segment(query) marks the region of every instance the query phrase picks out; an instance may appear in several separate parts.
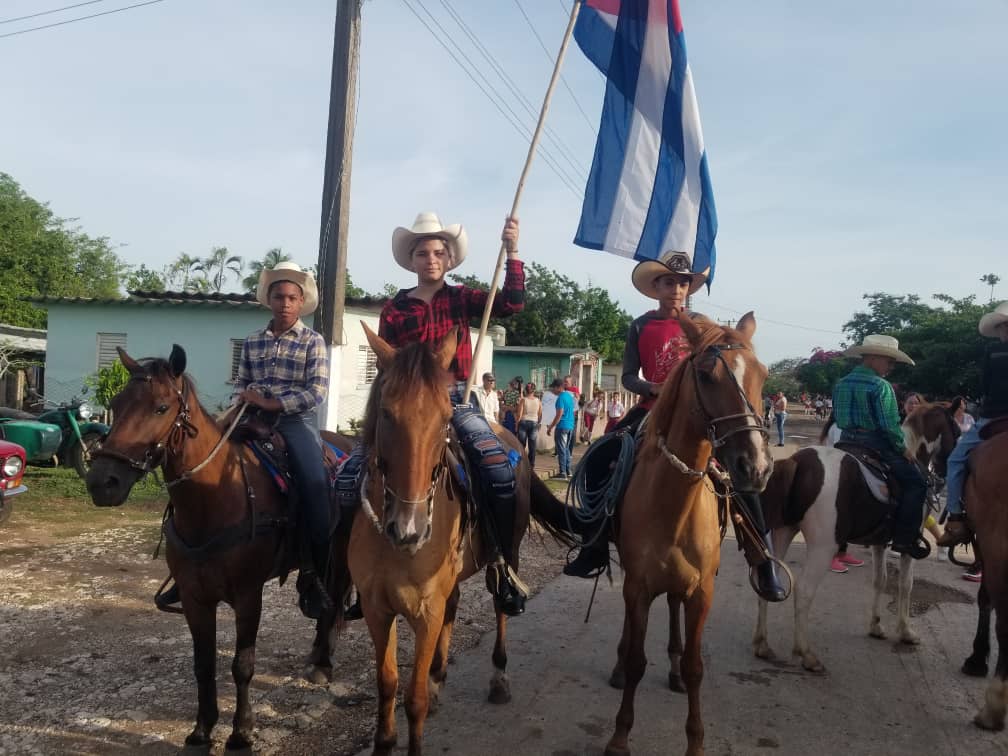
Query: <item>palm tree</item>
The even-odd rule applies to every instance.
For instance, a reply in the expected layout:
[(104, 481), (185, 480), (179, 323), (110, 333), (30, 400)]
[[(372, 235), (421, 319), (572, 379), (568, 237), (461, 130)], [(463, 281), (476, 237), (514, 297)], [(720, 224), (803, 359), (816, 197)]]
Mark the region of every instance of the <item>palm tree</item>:
[(242, 279), (242, 285), (246, 293), (255, 294), (257, 288), (260, 275), (263, 270), (271, 270), (281, 262), (286, 262), (291, 260), (290, 256), (284, 253), (280, 247), (269, 249), (263, 259), (251, 262), (249, 266), (249, 274)]
[(201, 290), (205, 287), (199, 282), (201, 279), (193, 275), (200, 263), (200, 259), (183, 252), (176, 260), (166, 267), (165, 272), (166, 283), (173, 287), (178, 286), (178, 290), (184, 291)]
[(994, 289), (997, 284), (1001, 280), (999, 276), (993, 273), (988, 273), (981, 277), (980, 281), (990, 286), (991, 290), (990, 302), (994, 303)]
[(237, 255), (230, 255), (226, 247), (214, 247), (209, 256), (200, 260), (194, 269), (204, 274), (211, 290), (220, 293), (230, 273), (240, 277), (242, 266), (242, 258)]

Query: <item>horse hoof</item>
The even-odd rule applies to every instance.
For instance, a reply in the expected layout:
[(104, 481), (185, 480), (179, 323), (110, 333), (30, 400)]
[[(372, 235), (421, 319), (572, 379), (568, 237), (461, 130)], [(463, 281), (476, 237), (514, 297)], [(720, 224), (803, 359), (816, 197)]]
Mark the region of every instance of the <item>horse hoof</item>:
[(919, 636), (912, 632), (908, 631), (900, 635), (900, 643), (905, 645), (914, 646), (919, 645), (921, 642)]
[(613, 746), (610, 742), (607, 746), (604, 752), (604, 756), (630, 756), (630, 751), (628, 747), (621, 747)]
[(681, 675), (671, 672), (668, 674), (668, 685), (671, 691), (681, 693), (686, 693), (687, 691)]
[(226, 742), (225, 749), (229, 754), (246, 754), (249, 756), (253, 753), (251, 741), (244, 735), (237, 733), (233, 733)]
[(990, 731), (1000, 731), (1004, 729), (1004, 721), (1003, 717), (999, 720), (994, 719), (983, 710), (973, 718), (973, 724), (982, 729)]
[(961, 671), (965, 675), (973, 677), (986, 677), (988, 673), (988, 666), (986, 662), (982, 661), (976, 661), (971, 657), (966, 660), (962, 666)]
[(776, 656), (773, 650), (766, 642), (755, 645), (754, 650), (754, 655), (758, 658), (770, 661), (776, 659)]
[(504, 685), (492, 685), (487, 698), (488, 702), (494, 704), (505, 704), (513, 700), (508, 686)]
[(614, 669), (609, 680), (609, 685), (615, 689), (622, 690), (625, 686), (625, 673), (621, 670)]
[(872, 627), (869, 632), (869, 636), (877, 639), (884, 640), (888, 638), (887, 633), (880, 627)]
[(318, 666), (313, 666), (305, 674), (305, 679), (310, 683), (314, 685), (328, 685), (332, 680), (332, 669)]
[[(211, 741), (200, 742), (191, 735), (186, 738), (185, 744), (180, 753), (184, 756), (208, 756), (211, 752)], [(189, 742), (192, 738), (193, 742)]]

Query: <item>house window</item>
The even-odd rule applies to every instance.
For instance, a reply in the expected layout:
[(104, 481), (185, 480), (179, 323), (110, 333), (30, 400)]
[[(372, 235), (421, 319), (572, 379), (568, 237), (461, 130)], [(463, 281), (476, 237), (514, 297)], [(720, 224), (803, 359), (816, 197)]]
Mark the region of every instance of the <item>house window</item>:
[(103, 333), (99, 332), (97, 335), (97, 369), (100, 370), (111, 366), (118, 358), (117, 347), (121, 347), (125, 350), (127, 343), (127, 333)]
[(358, 349), (357, 372), (357, 383), (359, 387), (368, 386), (374, 381), (377, 373), (377, 357), (375, 352), (367, 345), (360, 345)]
[(617, 389), (616, 374), (602, 374), (600, 386), (604, 391), (616, 391)]
[(244, 339), (231, 339), (230, 343), (231, 348), (230, 351), (231, 358), (230, 375), (229, 383), (233, 383), (237, 380)]

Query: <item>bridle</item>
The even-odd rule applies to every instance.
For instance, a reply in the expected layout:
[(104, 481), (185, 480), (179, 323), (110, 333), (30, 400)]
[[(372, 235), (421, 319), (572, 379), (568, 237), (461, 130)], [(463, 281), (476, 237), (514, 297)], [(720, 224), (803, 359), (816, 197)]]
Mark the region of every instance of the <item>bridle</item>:
[[(180, 407), (175, 418), (164, 436), (146, 449), (142, 461), (104, 446), (92, 452), (92, 457), (105, 457), (122, 462), (144, 475), (152, 472), (162, 465), (167, 454), (176, 455), (180, 453), (186, 438), (195, 438), (198, 434), (198, 429), (192, 424), (192, 413), (188, 400), (188, 384), (183, 378), (181, 388), (172, 384)], [(214, 458), (230, 437), (248, 406), (243, 404), (227, 430), (205, 459), (189, 470), (182, 473), (174, 479), (165, 481), (166, 488), (170, 489), (190, 479), (206, 466)], [(153, 377), (148, 374), (131, 380), (143, 380), (149, 384), (153, 383)]]
[[(703, 413), (707, 426), (707, 437), (715, 450), (724, 445), (729, 437), (738, 433), (757, 432), (768, 438), (769, 430), (765, 425), (762, 418), (755, 410), (749, 401), (742, 387), (724, 357), (723, 352), (748, 349), (744, 344), (715, 344), (693, 354), (688, 358), (693, 375), (694, 392), (699, 411)], [(705, 403), (700, 386), (700, 370), (697, 365), (697, 357), (712, 354), (716, 360), (721, 362), (746, 407), (746, 411), (722, 416), (713, 416)], [(729, 429), (718, 436), (718, 425), (728, 421), (744, 421), (742, 425)], [(751, 418), (756, 425), (748, 423)]]

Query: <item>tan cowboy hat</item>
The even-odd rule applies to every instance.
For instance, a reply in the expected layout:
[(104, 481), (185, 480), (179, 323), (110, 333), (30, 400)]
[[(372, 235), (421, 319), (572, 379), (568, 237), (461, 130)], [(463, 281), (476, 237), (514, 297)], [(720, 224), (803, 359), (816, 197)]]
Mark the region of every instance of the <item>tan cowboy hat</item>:
[(984, 336), (994, 338), (998, 338), (997, 327), (1008, 320), (1008, 300), (999, 304), (993, 312), (985, 314), (979, 322), (979, 332)]
[(310, 272), (302, 270), (297, 263), (287, 261), (278, 263), (272, 270), (264, 270), (260, 273), (256, 296), (258, 302), (265, 307), (270, 307), (268, 299), (269, 288), (274, 283), (281, 281), (287, 281), (295, 284), (301, 288), (304, 298), (304, 302), (300, 313), (301, 317), (314, 312), (318, 304), (318, 291), (314, 277)]
[(709, 268), (701, 272), (693, 272), (691, 257), (684, 252), (670, 251), (655, 260), (646, 260), (639, 263), (632, 272), (632, 282), (635, 288), (649, 298), (659, 299), (655, 283), (659, 277), (670, 274), (690, 275), (692, 279), (688, 291), (690, 295), (700, 289), (707, 279)]
[(451, 270), (459, 266), (467, 255), (467, 234), (461, 224), (443, 225), (437, 215), (431, 212), (421, 212), (416, 218), (411, 228), (398, 227), (394, 230), (392, 240), (393, 255), (396, 262), (402, 267), (412, 272), (411, 255), (416, 242), (421, 238), (434, 237), (442, 239), (448, 247), (451, 259), (446, 269)]
[(861, 345), (856, 345), (847, 349), (843, 354), (849, 357), (862, 357), (866, 355), (876, 355), (890, 358), (896, 361), (913, 366), (915, 362), (907, 355), (898, 349), (898, 341), (893, 337), (886, 335), (873, 334), (865, 336)]

